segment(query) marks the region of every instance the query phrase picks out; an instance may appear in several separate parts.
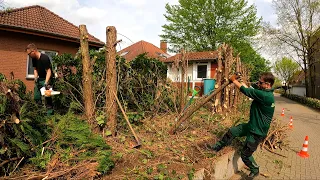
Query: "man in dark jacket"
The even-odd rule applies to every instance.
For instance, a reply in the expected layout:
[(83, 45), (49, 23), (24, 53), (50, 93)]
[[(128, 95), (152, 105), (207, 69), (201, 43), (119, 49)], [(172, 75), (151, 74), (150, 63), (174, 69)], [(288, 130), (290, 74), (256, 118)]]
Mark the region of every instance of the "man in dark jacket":
[[(34, 92), (34, 100), (38, 103), (42, 103), (41, 94), (40, 90), (43, 86), (47, 90), (51, 89), (53, 75), (51, 62), (48, 56), (39, 52), (35, 44), (29, 44), (26, 49), (27, 54), (32, 58), (32, 62), (34, 69), (34, 79), (35, 83)], [(45, 97), (45, 103), (47, 110), (47, 115), (52, 115), (53, 113), (53, 105), (52, 98), (50, 97)]]
[(251, 173), (249, 174), (249, 178), (253, 178), (259, 175), (259, 167), (254, 160), (252, 154), (257, 148), (260, 142), (264, 140), (267, 135), (274, 113), (275, 108), (275, 104), (272, 86), (274, 82), (274, 78), (273, 74), (269, 72), (265, 72), (260, 75), (259, 81), (255, 84), (253, 88), (247, 88), (236, 79), (237, 75), (233, 75), (230, 79), (241, 92), (245, 95), (253, 99), (250, 109), (250, 119), (248, 123), (244, 123), (234, 127), (230, 128), (223, 138), (214, 145), (208, 147), (216, 151), (220, 150), (225, 146), (229, 145), (234, 138), (235, 137), (239, 137), (246, 136), (246, 141), (241, 153), (241, 157), (246, 166), (250, 168)]

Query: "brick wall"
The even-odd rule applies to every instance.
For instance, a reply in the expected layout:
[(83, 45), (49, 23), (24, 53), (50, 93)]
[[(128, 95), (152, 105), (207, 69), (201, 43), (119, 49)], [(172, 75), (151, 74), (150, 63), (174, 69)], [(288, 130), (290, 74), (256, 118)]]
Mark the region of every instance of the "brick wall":
[(0, 73), (4, 74), (8, 79), (10, 76), (10, 72), (13, 72), (15, 79), (19, 79), (23, 81), (26, 85), (28, 90), (32, 90), (34, 85), (33, 80), (26, 80), (27, 68), (27, 55), (25, 51), (26, 46), (30, 43), (35, 43), (38, 49), (54, 51), (58, 52), (58, 54), (67, 53), (75, 54), (78, 50), (80, 44), (65, 41), (52, 39), (48, 38), (40, 37), (33, 35), (26, 34), (14, 32), (10, 32), (2, 30), (0, 30)]

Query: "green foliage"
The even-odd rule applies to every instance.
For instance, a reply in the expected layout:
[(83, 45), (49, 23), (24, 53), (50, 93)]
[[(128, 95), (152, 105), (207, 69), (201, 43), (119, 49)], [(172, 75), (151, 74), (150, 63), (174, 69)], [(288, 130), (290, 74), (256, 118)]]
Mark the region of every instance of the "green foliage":
[(111, 148), (105, 142), (103, 138), (99, 135), (92, 133), (87, 122), (79, 118), (74, 115), (69, 113), (63, 116), (59, 115), (55, 115), (49, 123), (48, 123), (52, 130), (51, 139), (55, 140), (48, 145), (44, 148), (48, 148), (47, 152), (51, 154), (44, 157), (40, 156), (37, 156), (31, 159), (32, 162), (40, 168), (46, 167), (48, 162), (48, 158), (55, 156), (61, 157), (62, 161), (67, 164), (75, 164), (83, 160), (95, 160), (99, 162), (99, 166), (97, 168), (98, 171), (102, 173), (107, 173), (114, 167), (114, 163), (111, 159)]
[(287, 83), (289, 83), (290, 78), (299, 70), (299, 66), (296, 62), (291, 59), (284, 57), (280, 60), (277, 60), (275, 63), (273, 68), (276, 74), (280, 76), (280, 78), (286, 82)]
[[(117, 57), (116, 65), (118, 80), (118, 96), (126, 111), (129, 115), (129, 120), (133, 123), (138, 124), (145, 116), (144, 112), (165, 111), (169, 109), (173, 109), (175, 104), (171, 97), (174, 93), (174, 89), (169, 87), (166, 76), (167, 68), (165, 64), (156, 59), (148, 58), (145, 54), (141, 54), (133, 60), (129, 62), (120, 57)], [(79, 55), (74, 58), (70, 55), (64, 54), (59, 56), (55, 56), (54, 59), (60, 75), (55, 84), (57, 90), (62, 92), (63, 96), (54, 96), (56, 107), (59, 112), (66, 113), (68, 110), (77, 114), (83, 112), (82, 85), (82, 67)], [(106, 83), (105, 79), (106, 73), (106, 65), (104, 52), (90, 51), (90, 56), (92, 60), (95, 59), (93, 66), (93, 93), (96, 104), (97, 115), (96, 120), (100, 127), (105, 126), (106, 115), (99, 113), (104, 111), (106, 97), (105, 96)], [(159, 106), (159, 103), (167, 104), (167, 107)], [(138, 113), (134, 114), (129, 113), (133, 111)]]
[(275, 77), (275, 81), (273, 85), (273, 88), (276, 89), (281, 87), (282, 85), (282, 81), (277, 77)]
[(260, 23), (261, 19), (256, 16), (256, 8), (252, 5), (248, 5), (246, 0), (180, 0), (178, 5), (166, 5), (166, 14), (164, 15), (169, 23), (163, 26), (163, 33), (161, 37), (169, 42), (172, 46), (171, 51), (178, 52), (182, 47), (189, 51), (207, 51), (216, 49), (223, 43), (229, 44), (233, 47), (235, 55), (236, 54), (240, 53), (241, 60), (249, 67), (251, 74), (250, 81), (257, 81), (261, 72), (270, 71), (270, 62), (260, 56), (253, 48), (250, 41), (258, 32), (260, 28)]
[(290, 99), (298, 102), (302, 104), (307, 105), (307, 106), (315, 109), (320, 110), (320, 100), (318, 99), (306, 97), (300, 96), (297, 95), (284, 93), (284, 94), (281, 95), (283, 96)]
[(252, 5), (248, 5), (247, 1), (243, 0), (180, 0), (178, 5), (166, 5), (166, 12), (165, 17), (169, 23), (163, 26), (163, 33), (161, 37), (169, 42), (173, 46), (172, 51), (178, 51), (183, 47), (188, 50), (197, 51), (202, 51), (216, 49), (220, 44), (225, 43), (231, 44), (233, 47), (237, 47), (243, 42), (248, 42), (248, 39), (256, 35), (260, 27), (260, 20), (256, 15), (256, 8)]
[(1, 72), (0, 74), (0, 82), (7, 80), (6, 79), (6, 78)]
[[(18, 160), (6, 162), (0, 169), (0, 175), (8, 175), (15, 167), (21, 158), (27, 159), (36, 155), (38, 148), (42, 147), (41, 143), (43, 143), (47, 138), (49, 132), (45, 125), (46, 121), (44, 109), (35, 104), (33, 101), (28, 101), (31, 99), (30, 95), (25, 93), (26, 89), (25, 85), (20, 80), (14, 80), (12, 81), (6, 80), (0, 83), (0, 152), (0, 162), (15, 158)], [(11, 91), (11, 95), (6, 97), (5, 92), (8, 87)], [(19, 120), (15, 122), (14, 114)]]

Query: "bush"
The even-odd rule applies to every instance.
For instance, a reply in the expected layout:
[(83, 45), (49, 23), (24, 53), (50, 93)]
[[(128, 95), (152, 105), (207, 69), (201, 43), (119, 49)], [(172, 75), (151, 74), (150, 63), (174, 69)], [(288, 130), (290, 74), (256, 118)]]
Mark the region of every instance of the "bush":
[(22, 158), (27, 159), (34, 156), (36, 153), (36, 149), (42, 147), (41, 143), (47, 140), (48, 132), (45, 124), (46, 122), (44, 109), (35, 104), (31, 99), (30, 95), (25, 93), (26, 89), (22, 81), (18, 80), (7, 80), (3, 77), (0, 83), (0, 162), (2, 162), (0, 168), (0, 176), (7, 175), (13, 170)]
[(52, 140), (44, 146), (47, 152), (43, 155), (41, 155), (42, 148), (39, 148), (38, 151), (37, 156), (31, 159), (34, 165), (41, 169), (46, 168), (50, 162), (55, 161), (59, 159), (60, 163), (64, 164), (64, 166), (59, 166), (64, 168), (69, 166), (78, 164), (82, 161), (93, 161), (98, 162), (98, 167), (97, 165), (96, 170), (103, 174), (109, 172), (114, 167), (114, 163), (111, 159), (111, 147), (106, 144), (103, 138), (99, 135), (92, 133), (87, 122), (81, 119), (70, 113), (65, 115), (56, 115), (48, 121), (48, 126), (51, 127), (51, 137), (48, 139)]
[(319, 110), (320, 110), (320, 100), (313, 98), (305, 97), (293, 94), (284, 94), (286, 93), (282, 94), (282, 96), (283, 96), (290, 99), (306, 105), (309, 107)]
[[(151, 115), (160, 112), (174, 110), (179, 99), (172, 97), (177, 95), (176, 89), (167, 80), (167, 68), (165, 64), (156, 59), (147, 57), (146, 54), (141, 54), (133, 60), (129, 62), (120, 57), (117, 57), (116, 62), (117, 75), (118, 79), (117, 85), (118, 89), (118, 96), (121, 102), (128, 113), (134, 112), (139, 114), (129, 117), (131, 122), (137, 124), (147, 115), (142, 112), (150, 112)], [(62, 54), (62, 55), (53, 57), (60, 75), (55, 84), (55, 89), (62, 92), (63, 96), (55, 96), (54, 102), (55, 106), (60, 113), (65, 113), (71, 110), (76, 113), (83, 113), (82, 84), (82, 66), (81, 57), (77, 54), (74, 58), (72, 55)], [(93, 71), (93, 96), (95, 104), (96, 112), (103, 112), (106, 105), (105, 103), (106, 99), (105, 95), (106, 85), (106, 69), (105, 56), (104, 52), (90, 51), (90, 57), (92, 61)], [(103, 120), (106, 115), (102, 113), (96, 113), (96, 119), (101, 128), (106, 124)]]

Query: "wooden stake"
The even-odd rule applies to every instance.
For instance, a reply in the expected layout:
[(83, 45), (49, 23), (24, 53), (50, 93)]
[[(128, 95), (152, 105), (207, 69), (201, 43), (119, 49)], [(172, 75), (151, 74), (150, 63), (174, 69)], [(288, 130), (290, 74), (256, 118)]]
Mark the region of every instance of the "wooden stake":
[(181, 51), (181, 74), (180, 91), (180, 113), (182, 112), (185, 106), (185, 92), (184, 94), (185, 88), (185, 83), (184, 79), (185, 81), (186, 68), (187, 64), (186, 66), (185, 54), (185, 50), (183, 48)]
[(85, 25), (81, 25), (79, 26), (80, 32), (80, 45), (82, 58), (83, 72), (82, 71), (83, 75), (82, 81), (83, 85), (83, 96), (84, 100), (85, 112), (88, 122), (92, 127), (93, 125), (94, 107), (92, 84), (92, 67), (90, 61), (89, 53), (88, 38), (88, 33)]
[(196, 111), (218, 94), (218, 93), (230, 84), (229, 80), (226, 82), (221, 86), (217, 89), (214, 90), (210, 95), (206, 96), (204, 96), (196, 100), (196, 102), (195, 102), (186, 109), (185, 112), (178, 116), (177, 121), (173, 127), (169, 132), (170, 134), (174, 134), (179, 126), (188, 118)]
[[(220, 46), (218, 50), (219, 55), (218, 58), (218, 65), (216, 73), (216, 82), (215, 89), (217, 89), (221, 86), (222, 82), (222, 67), (223, 69), (222, 60), (223, 57), (221, 56), (223, 55), (222, 52), (222, 47)], [(219, 112), (221, 112), (221, 95), (222, 95), (220, 91), (216, 96), (215, 104), (214, 105), (216, 113)]]
[(117, 86), (116, 88), (117, 83), (116, 62), (116, 42), (117, 37), (116, 34), (117, 32), (115, 27), (113, 26), (108, 26), (106, 29), (107, 42), (106, 43), (106, 63), (107, 69), (106, 78), (107, 82), (106, 93), (106, 112), (108, 117), (107, 124), (114, 137), (116, 134), (116, 117), (117, 109), (115, 97), (114, 98), (113, 92), (117, 92)]

